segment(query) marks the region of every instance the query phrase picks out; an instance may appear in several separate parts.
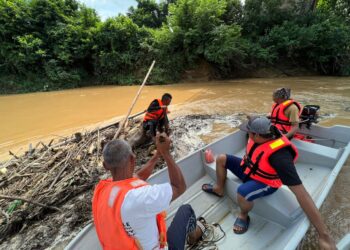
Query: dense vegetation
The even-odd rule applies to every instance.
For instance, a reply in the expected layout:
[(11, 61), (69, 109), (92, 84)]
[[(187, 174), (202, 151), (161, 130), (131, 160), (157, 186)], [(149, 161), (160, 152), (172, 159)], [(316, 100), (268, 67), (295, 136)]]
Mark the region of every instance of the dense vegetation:
[(218, 78), (229, 78), (242, 71), (248, 72), (261, 67), (279, 65), (283, 63), (306, 68), (325, 75), (350, 75), (350, 4), (348, 0), (246, 0), (243, 6), (239, 0), (171, 0), (157, 2), (153, 0), (137, 0), (137, 7), (131, 7), (126, 15), (119, 15), (102, 22), (95, 10), (88, 8), (76, 0), (0, 0), (0, 92), (4, 93), (48, 90), (102, 84), (128, 84), (140, 82), (152, 60), (156, 59), (157, 63), (150, 80), (155, 83), (174, 82), (180, 79), (185, 70), (191, 69), (204, 62), (210, 65)]

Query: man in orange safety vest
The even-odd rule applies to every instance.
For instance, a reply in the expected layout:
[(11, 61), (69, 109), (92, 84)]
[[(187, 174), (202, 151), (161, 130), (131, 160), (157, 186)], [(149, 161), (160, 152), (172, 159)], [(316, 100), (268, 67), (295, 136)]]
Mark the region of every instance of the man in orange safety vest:
[[(184, 249), (186, 241), (191, 244), (199, 240), (205, 230), (205, 226), (201, 221), (196, 219), (193, 209), (187, 204), (180, 206), (170, 226), (166, 230), (165, 217), (165, 210), (169, 208), (170, 203), (182, 194), (186, 188), (185, 180), (181, 171), (169, 152), (170, 146), (170, 139), (165, 134), (161, 135), (157, 133), (156, 139), (157, 153), (146, 163), (144, 167), (134, 174), (135, 164), (135, 157), (129, 144), (123, 140), (113, 140), (108, 143), (103, 150), (103, 164), (106, 170), (111, 172), (112, 178), (100, 181), (95, 188), (92, 204), (94, 222), (99, 240), (104, 250), (144, 249), (143, 250), (163, 249), (167, 244), (169, 249)], [(167, 164), (170, 183), (165, 183), (153, 185), (149, 185), (146, 181), (161, 156)]]
[(146, 111), (142, 124), (142, 127), (133, 135), (132, 135), (128, 141), (132, 148), (139, 146), (151, 140), (155, 141), (156, 132), (165, 132), (168, 136), (170, 133), (168, 115), (169, 112), (167, 107), (171, 104), (172, 97), (170, 93), (164, 93), (161, 99), (154, 99), (150, 104)]

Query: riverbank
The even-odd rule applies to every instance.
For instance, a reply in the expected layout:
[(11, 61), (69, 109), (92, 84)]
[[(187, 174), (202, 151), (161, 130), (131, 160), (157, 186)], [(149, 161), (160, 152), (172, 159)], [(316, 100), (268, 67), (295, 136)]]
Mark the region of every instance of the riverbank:
[[(277, 64), (273, 66), (267, 66), (256, 68), (241, 69), (241, 70), (233, 72), (230, 76), (223, 77), (216, 71), (214, 67), (205, 61), (202, 61), (191, 69), (186, 70), (183, 72), (180, 80), (165, 81), (151, 75), (148, 82), (148, 85), (155, 85), (174, 84), (186, 82), (201, 82), (226, 80), (224, 81), (254, 78), (274, 78), (299, 77), (322, 76), (315, 71), (301, 67), (296, 67), (292, 64), (284, 63)], [(92, 76), (87, 77), (83, 79), (71, 80), (67, 81), (53, 82), (45, 76), (41, 76), (29, 75), (28, 78), (23, 78), (15, 76), (0, 76), (0, 95), (18, 94), (55, 91), (62, 90), (77, 89), (85, 87), (112, 86), (128, 86), (139, 85), (143, 81), (142, 76), (140, 76), (134, 81), (126, 81), (125, 83), (101, 82)]]

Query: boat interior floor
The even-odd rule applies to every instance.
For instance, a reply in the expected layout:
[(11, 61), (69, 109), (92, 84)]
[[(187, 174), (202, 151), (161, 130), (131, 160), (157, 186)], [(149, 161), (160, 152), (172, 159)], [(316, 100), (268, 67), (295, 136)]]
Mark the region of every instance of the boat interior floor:
[[(239, 212), (239, 208), (236, 202), (236, 189), (242, 182), (228, 170), (228, 176), (226, 181), (225, 196), (221, 198), (205, 192), (201, 189), (202, 185), (206, 183), (216, 183), (215, 162), (210, 164), (202, 164), (205, 169), (205, 174), (186, 190), (187, 191), (172, 203), (168, 211), (167, 224), (170, 224), (178, 208), (183, 204), (190, 204), (195, 212), (197, 217), (202, 216), (210, 223), (218, 222), (226, 233), (226, 237), (217, 243), (218, 249), (273, 249), (274, 242), (276, 238), (287, 231), (286, 228), (297, 226), (303, 213), (293, 193), (284, 185), (277, 191), (273, 195), (261, 198), (254, 201), (254, 207), (250, 214), (251, 221), (247, 232), (239, 236), (233, 232), (233, 224)], [(304, 157), (302, 161), (298, 161), (296, 164), (297, 171), (304, 185), (314, 200), (321, 194), (327, 179), (332, 170), (330, 166), (335, 165), (339, 151), (320, 145), (314, 145), (303, 148), (305, 142), (297, 142), (301, 154), (307, 153), (308, 157)], [(319, 162), (314, 162), (320, 157), (310, 158), (309, 156), (313, 154), (319, 154), (320, 150), (328, 150), (328, 154)], [(233, 154), (242, 156), (244, 152), (241, 148)], [(266, 237), (266, 232), (268, 232), (269, 237)]]

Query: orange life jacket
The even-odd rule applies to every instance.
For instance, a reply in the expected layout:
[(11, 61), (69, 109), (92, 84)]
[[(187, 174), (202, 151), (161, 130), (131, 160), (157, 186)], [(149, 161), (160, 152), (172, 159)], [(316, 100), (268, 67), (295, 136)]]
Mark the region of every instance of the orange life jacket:
[[(144, 181), (137, 178), (131, 178), (120, 181), (114, 181), (111, 179), (103, 180), (99, 182), (95, 189), (92, 203), (93, 217), (96, 230), (99, 240), (104, 250), (123, 250), (127, 249), (134, 250), (141, 249), (141, 246), (138, 240), (134, 237), (128, 235), (123, 225), (121, 217), (121, 207), (124, 200), (125, 196), (130, 190), (142, 187), (149, 184)], [(166, 236), (166, 223), (165, 221), (166, 215), (164, 211), (156, 216), (159, 234), (160, 247), (161, 249), (165, 247), (167, 241)]]
[(294, 163), (297, 159), (298, 155), (298, 151), (296, 147), (284, 136), (280, 137), (280, 138), (266, 142), (257, 146), (254, 151), (255, 152), (250, 152), (255, 144), (253, 140), (249, 139), (246, 149), (246, 153), (241, 162), (241, 166), (245, 168), (244, 173), (253, 179), (275, 188), (278, 188), (282, 186), (282, 183), (275, 170), (269, 163), (269, 158), (272, 154), (281, 149), (285, 147), (291, 147), (293, 151)]
[(165, 114), (167, 114), (168, 113), (167, 108), (162, 108), (163, 104), (161, 99), (156, 99), (158, 102), (160, 108), (156, 110), (147, 110), (146, 115), (145, 113), (144, 120), (142, 121), (146, 122), (144, 121), (154, 120), (158, 121), (164, 118)]
[(283, 133), (287, 133), (291, 130), (292, 126), (292, 125), (288, 118), (284, 113), (287, 107), (288, 108), (290, 105), (294, 104), (298, 107), (299, 111), (298, 115), (300, 118), (301, 111), (302, 113), (302, 108), (300, 104), (294, 100), (290, 99), (291, 100), (287, 100), (282, 103), (278, 104), (277, 103), (273, 104), (271, 114), (270, 116), (271, 122), (274, 125)]

